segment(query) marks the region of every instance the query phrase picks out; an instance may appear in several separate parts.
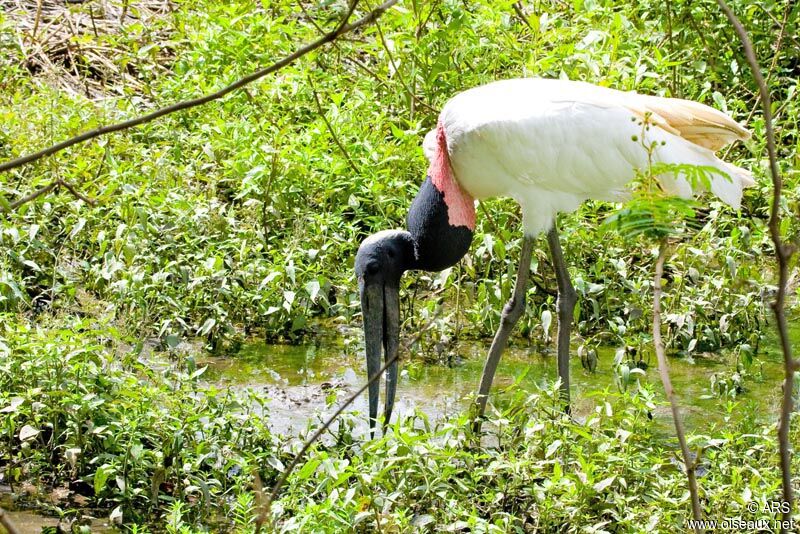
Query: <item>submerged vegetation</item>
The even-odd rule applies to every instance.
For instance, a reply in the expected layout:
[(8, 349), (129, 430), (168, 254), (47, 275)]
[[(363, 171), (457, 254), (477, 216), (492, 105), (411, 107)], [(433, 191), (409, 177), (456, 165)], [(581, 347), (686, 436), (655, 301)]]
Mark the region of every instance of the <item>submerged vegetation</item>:
[[(775, 279), (767, 222), (771, 192), (764, 152), (764, 124), (734, 32), (713, 2), (650, 1), (627, 4), (597, 0), (512, 2), (403, 1), (375, 22), (226, 98), (85, 144), (0, 175), (0, 488), (6, 486), (69, 518), (88, 508), (134, 531), (250, 530), (263, 502), (255, 486), (272, 484), (302, 442), (273, 435), (262, 393), (248, 388), (221, 390), (203, 380), (204, 367), (182, 346), (197, 339), (210, 352), (234, 357), (242, 343), (253, 337), (282, 342), (312, 341), (328, 329), (360, 324), (352, 262), (360, 240), (382, 227), (400, 227), (427, 165), (420, 144), (446, 98), (467, 87), (512, 76), (568, 77), (623, 89), (693, 99), (726, 111), (753, 131), (752, 139), (729, 150), (728, 160), (753, 171), (757, 184), (746, 191), (739, 213), (712, 199), (677, 207), (683, 222), (665, 266), (662, 306), (667, 353), (692, 360), (713, 352), (728, 363), (729, 373), (706, 378), (730, 412), (761, 364)], [(563, 245), (579, 300), (574, 319), (584, 355), (605, 344), (621, 348), (613, 364), (619, 390), (596, 395), (597, 408), (581, 421), (558, 414), (553, 390), (508, 400), (489, 422), (489, 447), (481, 447), (464, 416), (433, 423), (423, 415), (397, 423), (385, 438), (365, 441), (348, 415), (294, 472), (271, 512), (279, 531), (562, 531), (617, 532), (672, 531), (688, 517), (688, 497), (676, 443), (649, 422), (656, 394), (637, 380), (652, 360), (652, 266), (657, 254), (653, 241), (636, 235), (638, 206), (590, 202), (560, 220)], [(338, 24), (347, 2), (165, 0), (64, 3), (0, 1), (0, 163), (76, 134), (212, 91), (284, 56)], [(408, 340), (413, 365), (455, 363), (459, 339), (491, 337), (511, 289), (521, 236), (517, 204), (500, 199), (482, 203), (472, 250), (461, 264), (436, 275), (410, 275), (403, 280), (402, 331), (423, 333)], [(774, 419), (755, 413), (707, 435), (691, 435), (704, 511), (709, 519), (778, 517), (763, 506), (781, 495)], [(781, 170), (785, 178), (782, 234), (795, 242), (800, 234), (798, 102), (800, 6), (789, 1), (732, 2), (750, 33), (772, 94)], [(554, 341), (555, 281), (547, 255), (536, 252), (527, 304), (515, 343), (548, 349)], [(790, 441), (800, 444), (796, 417)]]

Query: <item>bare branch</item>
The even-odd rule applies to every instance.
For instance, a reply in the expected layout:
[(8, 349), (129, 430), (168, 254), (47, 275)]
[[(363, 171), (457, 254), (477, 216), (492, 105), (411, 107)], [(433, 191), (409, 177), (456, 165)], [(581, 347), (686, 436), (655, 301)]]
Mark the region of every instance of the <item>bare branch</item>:
[(790, 524), (794, 502), (791, 472), (791, 450), (789, 440), (789, 433), (793, 403), (792, 394), (795, 371), (798, 367), (798, 362), (793, 359), (784, 309), (787, 287), (789, 262), (794, 251), (793, 246), (782, 239), (780, 232), (782, 181), (778, 167), (770, 95), (747, 32), (739, 20), (724, 0), (717, 0), (718, 4), (733, 26), (741, 42), (755, 81), (758, 87), (766, 131), (771, 176), (773, 184), (773, 196), (768, 226), (775, 250), (776, 259), (778, 266), (778, 289), (775, 299), (771, 304), (775, 317), (784, 360), (784, 371), (783, 394), (778, 435), (782, 479), (783, 501), (788, 503), (788, 507), (782, 507), (782, 521), (781, 532), (787, 532), (785, 524)]
[(74, 185), (64, 180), (59, 180), (59, 184), (65, 188), (76, 197), (90, 205), (93, 206), (96, 204), (95, 200), (90, 198), (86, 196), (76, 189)]
[[(376, 72), (362, 62), (355, 58), (345, 56), (342, 59), (360, 68), (368, 74), (389, 91), (393, 90), (389, 83)], [(306, 18), (310, 20), (311, 24), (323, 35), (325, 31), (320, 27), (309, 13), (301, 0), (297, 0), (297, 3), (303, 12)], [(439, 112), (418, 96), (412, 92), (410, 95), (415, 102), (435, 114)], [(341, 48), (335, 40), (332, 44), (341, 52)]]
[(131, 128), (149, 122), (166, 115), (199, 106), (218, 99), (259, 79), (293, 63), (300, 58), (345, 34), (375, 21), (400, 0), (388, 0), (357, 21), (350, 23), (348, 21), (359, 1), (355, 0), (337, 28), (314, 41), (301, 47), (291, 54), (265, 68), (254, 72), (215, 92), (196, 98), (176, 103), (156, 110), (145, 115), (85, 132), (76, 136), (31, 154), (8, 161), (0, 163), (0, 172), (10, 170), (53, 154), (72, 146), (107, 134)]
[[(437, 114), (437, 111), (429, 105), (417, 97), (414, 90), (406, 82), (400, 70), (398, 65), (395, 61), (392, 53), (379, 24), (375, 23), (375, 28), (378, 32), (379, 38), (385, 50), (391, 66), (394, 72), (397, 76), (403, 89), (405, 90), (406, 94), (410, 96), (414, 102), (418, 102), (432, 112)], [(412, 109), (412, 117), (413, 115), (413, 107)]]
[(350, 156), (348, 151), (344, 145), (342, 144), (327, 117), (322, 107), (318, 93), (310, 76), (308, 79), (311, 87), (318, 112), (325, 124), (329, 133), (340, 150), (351, 168), (357, 175), (360, 174), (360, 171)]
[(35, 18), (34, 25), (33, 29), (31, 33), (31, 40), (32, 42), (36, 40), (36, 36), (39, 26), (41, 20), (43, 0), (38, 0), (37, 2)]
[[(280, 476), (268, 497), (264, 498), (260, 478), (256, 477), (255, 485), (259, 503), (260, 503), (256, 521), (256, 532), (258, 533), (263, 523), (269, 520), (271, 506), (287, 479), (311, 447), (344, 411), (348, 407), (375, 381), (379, 379), (392, 364), (399, 359), (400, 351), (396, 352), (378, 371), (374, 376), (370, 377), (368, 381), (345, 401), (304, 444), (293, 460)], [(438, 318), (442, 311), (438, 310), (431, 319), (405, 347), (407, 349), (418, 341), (427, 330), (430, 325)]]
[[(786, 27), (788, 22), (788, 18), (793, 6), (791, 2), (788, 2), (784, 14), (783, 21), (779, 23), (780, 28), (776, 42), (773, 58), (767, 73), (765, 84), (768, 87), (778, 61), (781, 55), (781, 49), (784, 38), (786, 34)], [(757, 102), (752, 106), (748, 115), (742, 124), (749, 124), (758, 107), (760, 100), (756, 97)], [(737, 144), (733, 143), (727, 147), (721, 159), (725, 160), (733, 148)], [(775, 114), (776, 116), (780, 114), (780, 109)], [(787, 101), (784, 105), (789, 102)]]
[(7, 209), (0, 206), (0, 212), (10, 212), (27, 203), (49, 192), (55, 188), (61, 186), (68, 190), (74, 196), (92, 206), (96, 204), (95, 200), (88, 197), (82, 193), (71, 183), (59, 178), (37, 190), (9, 204)]
[(37, 198), (49, 192), (53, 189), (59, 184), (59, 180), (55, 180), (47, 185), (9, 204), (8, 208), (4, 209), (5, 208), (0, 207), (3, 211), (10, 211), (14, 210), (20, 206)]
[[(702, 513), (699, 498), (696, 477), (696, 462), (691, 458), (678, 405), (671, 382), (664, 346), (661, 335), (661, 303), (663, 268), (670, 247), (665, 239), (660, 245), (659, 252), (655, 267), (653, 295), (653, 341), (658, 363), (659, 374), (668, 400), (670, 404), (676, 433), (681, 449), (690, 491), (693, 519), (697, 521), (702, 521)], [(695, 526), (695, 532), (703, 532), (699, 526)]]
[(521, 2), (513, 2), (512, 6), (516, 14), (519, 18), (529, 29), (533, 31), (533, 27), (530, 22), (523, 10)]

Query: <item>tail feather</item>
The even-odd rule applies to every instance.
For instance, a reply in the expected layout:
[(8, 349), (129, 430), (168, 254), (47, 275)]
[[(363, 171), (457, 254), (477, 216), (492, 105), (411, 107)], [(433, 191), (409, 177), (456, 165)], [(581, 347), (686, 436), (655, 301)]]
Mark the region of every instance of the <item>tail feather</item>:
[(737, 140), (747, 140), (751, 135), (749, 131), (723, 112), (697, 102), (680, 99), (640, 95), (641, 99), (641, 105), (649, 111), (656, 114), (666, 122), (672, 129), (677, 130), (682, 137), (693, 143), (713, 151), (716, 151)]
[[(740, 207), (743, 189), (755, 185), (751, 172), (719, 159), (714, 152), (735, 141), (748, 139), (752, 133), (724, 113), (701, 103), (686, 100), (642, 95), (637, 95), (637, 99), (631, 99), (630, 108), (640, 116), (649, 115), (649, 120), (660, 129), (679, 138), (670, 143), (672, 149), (661, 154), (659, 159), (666, 163), (681, 163), (716, 167), (721, 173), (711, 175), (710, 191), (723, 201), (736, 209)], [(662, 176), (658, 178), (668, 192), (685, 197), (692, 195), (691, 185), (681, 176)]]
[(711, 178), (711, 192), (723, 201), (731, 206), (735, 209), (739, 209), (741, 205), (741, 200), (744, 188), (754, 185), (755, 183), (750, 172), (746, 170), (718, 159), (718, 167), (725, 171), (729, 176), (716, 175)]
[[(687, 142), (681, 138), (673, 139), (672, 143), (668, 141), (664, 149), (657, 149), (655, 154), (656, 160), (664, 163), (687, 164), (715, 168), (720, 172), (712, 172), (710, 176), (710, 189), (713, 194), (735, 209), (739, 209), (744, 188), (755, 185), (751, 172), (717, 158), (711, 150)], [(688, 198), (693, 194), (691, 186), (685, 177), (668, 173), (658, 177), (659, 181), (668, 193)]]

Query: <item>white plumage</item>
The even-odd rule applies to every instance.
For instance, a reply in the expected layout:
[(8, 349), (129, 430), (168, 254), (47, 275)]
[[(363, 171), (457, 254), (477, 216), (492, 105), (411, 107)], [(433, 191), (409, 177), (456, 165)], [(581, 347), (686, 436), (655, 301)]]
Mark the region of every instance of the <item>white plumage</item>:
[[(580, 82), (544, 79), (511, 79), (492, 83), (460, 93), (447, 102), (438, 120), (445, 132), (449, 159), (454, 176), (460, 187), (476, 199), (500, 196), (512, 197), (521, 204), (525, 235), (534, 236), (548, 229), (558, 211), (573, 211), (586, 199), (622, 200), (626, 193), (625, 185), (635, 177), (637, 169), (645, 170), (650, 163), (686, 164), (710, 166), (721, 171), (711, 178), (711, 191), (734, 209), (739, 207), (743, 188), (754, 184), (750, 172), (720, 160), (713, 152), (738, 139), (747, 139), (750, 133), (722, 112), (696, 102), (624, 92)], [(658, 176), (661, 186), (669, 193), (688, 198), (693, 193), (689, 184), (682, 176)], [(434, 130), (425, 139), (424, 148), (429, 159), (433, 158), (436, 148), (436, 138)], [(643, 143), (657, 143), (650, 158)], [(643, 137), (643, 123), (651, 125)]]

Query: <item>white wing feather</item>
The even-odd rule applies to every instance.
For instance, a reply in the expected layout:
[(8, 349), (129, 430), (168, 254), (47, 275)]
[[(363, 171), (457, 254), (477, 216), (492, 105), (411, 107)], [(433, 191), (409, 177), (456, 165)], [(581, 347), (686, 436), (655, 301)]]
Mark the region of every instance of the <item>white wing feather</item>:
[[(712, 178), (711, 191), (725, 202), (738, 209), (743, 188), (753, 184), (750, 172), (719, 160), (712, 151), (734, 140), (747, 138), (748, 132), (723, 113), (695, 102), (627, 93), (580, 82), (539, 79), (518, 79), (496, 82), (460, 93), (445, 105), (439, 119), (445, 128), (451, 165), (458, 183), (475, 198), (509, 196), (521, 203), (526, 234), (533, 235), (547, 229), (557, 211), (572, 211), (585, 199), (620, 200), (626, 192), (625, 186), (635, 175), (637, 169), (646, 169), (649, 163), (648, 152), (642, 144), (643, 118), (653, 125), (644, 133), (646, 142), (657, 142), (651, 161), (711, 166), (721, 171)], [(689, 184), (679, 176), (664, 175), (658, 179), (669, 193), (687, 197), (693, 193)], [(429, 133), (423, 144), (426, 155), (431, 158), (435, 149), (435, 138)]]

